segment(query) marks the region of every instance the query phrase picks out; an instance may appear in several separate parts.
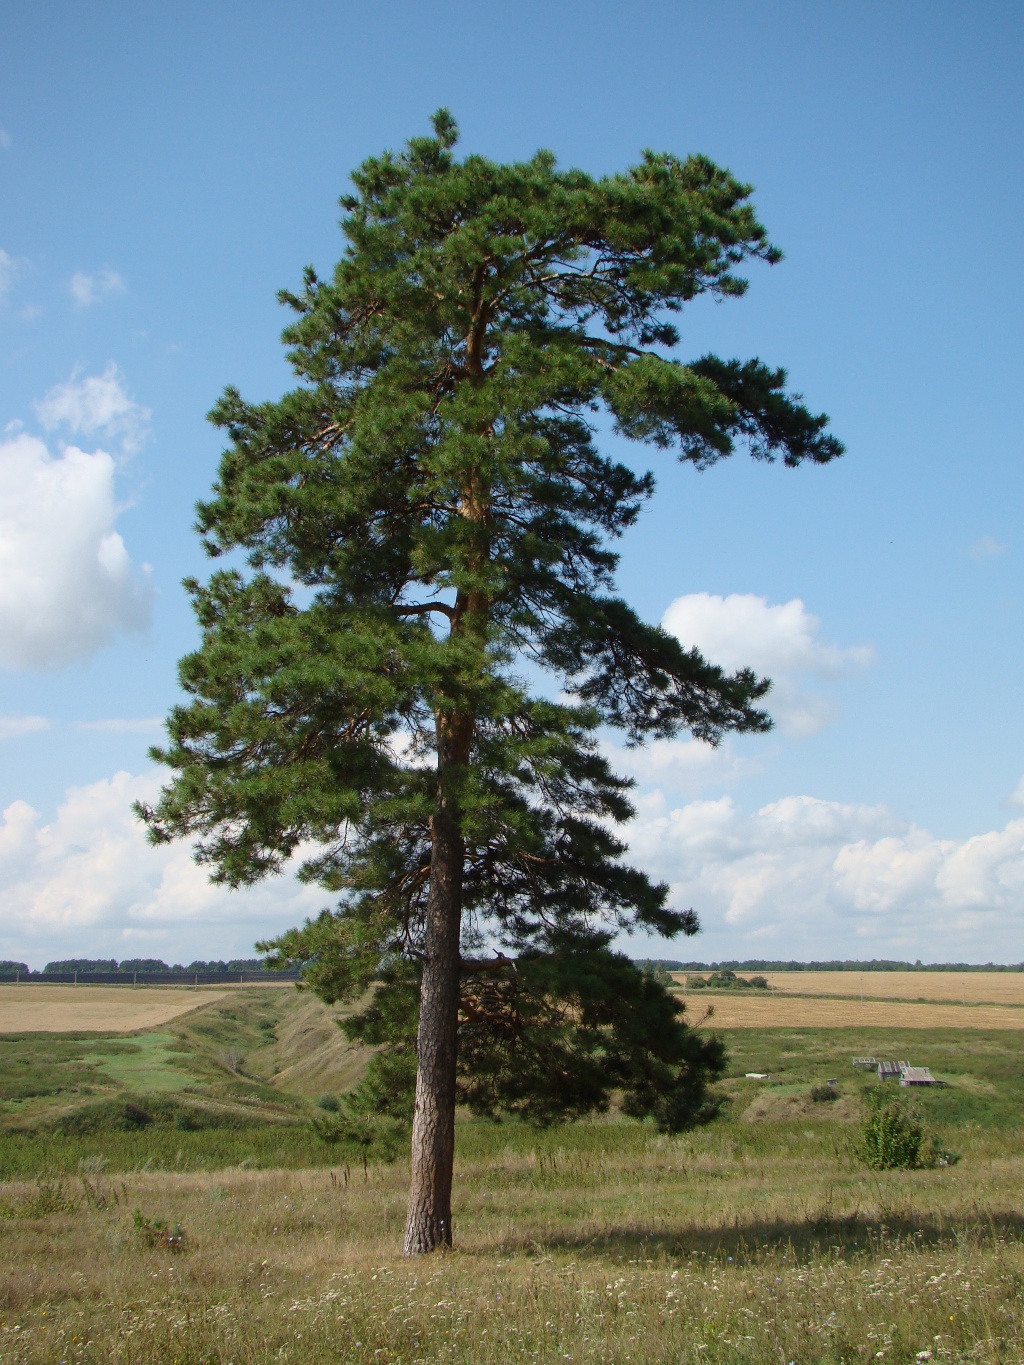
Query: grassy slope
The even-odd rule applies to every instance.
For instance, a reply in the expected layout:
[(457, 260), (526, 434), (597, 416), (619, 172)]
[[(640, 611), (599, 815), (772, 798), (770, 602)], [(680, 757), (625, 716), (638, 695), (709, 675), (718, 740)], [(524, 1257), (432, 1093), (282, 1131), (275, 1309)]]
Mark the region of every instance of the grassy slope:
[[(0, 1172), (12, 1176), (40, 1171), (74, 1171), (80, 1162), (102, 1160), (108, 1168), (129, 1170), (148, 1163), (158, 1167), (209, 1169), (244, 1161), (252, 1165), (309, 1165), (333, 1155), (308, 1128), (313, 1098), (348, 1087), (365, 1063), (365, 1052), (348, 1044), (334, 1022), (334, 1013), (304, 992), (255, 988), (238, 992), (150, 1032), (128, 1035), (6, 1035), (0, 1048)], [(138, 1110), (151, 1120), (140, 1128)]]

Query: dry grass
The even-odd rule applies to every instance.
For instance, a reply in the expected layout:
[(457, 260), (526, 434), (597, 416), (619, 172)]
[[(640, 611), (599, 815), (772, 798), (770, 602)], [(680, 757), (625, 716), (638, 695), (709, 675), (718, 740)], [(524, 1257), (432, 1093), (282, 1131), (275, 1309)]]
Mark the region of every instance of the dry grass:
[[(949, 1360), (1004, 1363), (1024, 1359), (1021, 1196), (1024, 1160), (1005, 1149), (967, 1151), (960, 1166), (940, 1171), (870, 1176), (851, 1162), (827, 1123), (806, 1129), (748, 1127), (746, 1148), (725, 1129), (670, 1141), (614, 1124), (585, 1126), (594, 1141), (561, 1150), (548, 1134), (530, 1150), (500, 1144), (459, 1161), (455, 1253), (410, 1263), (398, 1257), (407, 1169), (282, 1172), (225, 1171), (216, 1175), (137, 1174), (115, 1179), (87, 1173), (88, 1184), (0, 1186), (7, 1216), (1, 1221), (0, 1358), (14, 1365), (80, 1361), (141, 1365), (262, 1365), (266, 1362), (460, 1362), (471, 1365), (541, 1362), (696, 1364)], [(157, 1220), (184, 1231), (180, 1251), (162, 1245)], [(135, 1227), (135, 1208), (149, 1226)]]
[(774, 999), (766, 992), (716, 992), (701, 990), (687, 995), (687, 1019), (697, 1020), (708, 1006), (713, 1006), (713, 1014), (708, 1026), (715, 1029), (836, 1028), (953, 1029), (1024, 1030), (1024, 1011), (1007, 1006), (918, 1004), (895, 1001), (889, 1003), (855, 999), (833, 999), (776, 995)]
[(277, 1020), (273, 1042), (247, 1053), (247, 1066), (252, 1074), (269, 1077), (276, 1088), (311, 1099), (327, 1092), (340, 1093), (354, 1086), (362, 1076), (371, 1049), (348, 1041), (337, 1025), (337, 1019), (352, 1011), (350, 1006), (326, 1006), (309, 991), (298, 992), (293, 989), (275, 998)]
[(0, 985), (0, 1033), (126, 1032), (155, 1027), (223, 996), (223, 990), (194, 990), (182, 988), (141, 988), (135, 991), (130, 987), (36, 985), (32, 984), (8, 985)]

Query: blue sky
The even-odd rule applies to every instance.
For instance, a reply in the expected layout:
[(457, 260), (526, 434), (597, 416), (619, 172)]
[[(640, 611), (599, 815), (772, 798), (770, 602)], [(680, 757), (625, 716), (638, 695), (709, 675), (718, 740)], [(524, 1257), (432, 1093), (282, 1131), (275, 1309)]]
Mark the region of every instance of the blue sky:
[(787, 259), (754, 272), (744, 301), (695, 307), (684, 321), (684, 354), (755, 355), (783, 365), (813, 407), (827, 409), (849, 453), (834, 467), (788, 471), (736, 458), (702, 475), (634, 447), (621, 453), (658, 473), (657, 497), (623, 547), (621, 589), (640, 609), (727, 662), (752, 662), (776, 677), (777, 732), (709, 752), (680, 742), (628, 760), (640, 781), (634, 852), (702, 915), (706, 933), (683, 956), (883, 956), (1014, 961), (1024, 958), (1024, 748), (1021, 376), (1021, 8), (1012, 4), (573, 4), (410, 4), (38, 4), (8, 13), (0, 59), (0, 823), (0, 957), (233, 955), (319, 906), (323, 897), (284, 880), (239, 897), (209, 890), (183, 850), (146, 849), (126, 807), (159, 780), (145, 754), (176, 694), (175, 663), (196, 638), (179, 580), (206, 569), (190, 521), (216, 470), (218, 438), (203, 416), (227, 382), (255, 399), (287, 387), (275, 290), (296, 284), (307, 261), (328, 270), (340, 250), (336, 200), (353, 165), (419, 131), (442, 103), (457, 115), (465, 148), (507, 160), (550, 146), (563, 164), (606, 173), (631, 163), (642, 148), (707, 153), (755, 185), (758, 210)]

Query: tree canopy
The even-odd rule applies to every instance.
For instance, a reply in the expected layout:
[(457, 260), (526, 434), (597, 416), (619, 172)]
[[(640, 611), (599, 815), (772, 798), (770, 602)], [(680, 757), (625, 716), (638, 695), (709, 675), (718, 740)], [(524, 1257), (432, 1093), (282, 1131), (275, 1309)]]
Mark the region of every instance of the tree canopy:
[(787, 392), (785, 372), (756, 360), (677, 359), (676, 314), (697, 296), (736, 297), (744, 293), (743, 262), (779, 260), (750, 203), (750, 189), (704, 157), (648, 153), (629, 171), (599, 178), (559, 167), (548, 151), (516, 165), (454, 155), (456, 125), (442, 110), (428, 135), (361, 164), (342, 203), (345, 250), (330, 280), (307, 268), (302, 291), (280, 295), (296, 316), (283, 335), (299, 385), (279, 400), (253, 404), (229, 387), (210, 415), (229, 439), (211, 499), (199, 505), (198, 529), (211, 556), (234, 555), (233, 565), (189, 585), (203, 638), (179, 669), (188, 700), (169, 716), (170, 745), (154, 752), (174, 773), (155, 809), (143, 809), (153, 840), (190, 836), (214, 879), (239, 887), (280, 870), (291, 860), (335, 899), (320, 917), (264, 946), (282, 959), (302, 959), (309, 984), (327, 1001), (373, 995), (348, 1028), (383, 1048), (361, 1093), (366, 1102), (408, 1106), (416, 1074), (408, 1251), (449, 1242), (452, 1128), (458, 1098), (484, 1113), (515, 1112), (541, 1123), (602, 1108), (620, 1091), (627, 1110), (675, 1129), (695, 1119), (722, 1058), (719, 1042), (687, 1027), (666, 989), (610, 947), (617, 931), (693, 934), (697, 916), (669, 904), (668, 888), (627, 863), (620, 828), (630, 819), (629, 782), (613, 772), (599, 744), (601, 727), (615, 727), (633, 745), (685, 731), (714, 745), (728, 731), (765, 732), (767, 682), (747, 668), (730, 674), (641, 617), (614, 592), (615, 539), (634, 523), (655, 482), (598, 449), (597, 422), (603, 410), (622, 436), (668, 450), (702, 470), (744, 446), (757, 460), (826, 463), (842, 451), (826, 422)]

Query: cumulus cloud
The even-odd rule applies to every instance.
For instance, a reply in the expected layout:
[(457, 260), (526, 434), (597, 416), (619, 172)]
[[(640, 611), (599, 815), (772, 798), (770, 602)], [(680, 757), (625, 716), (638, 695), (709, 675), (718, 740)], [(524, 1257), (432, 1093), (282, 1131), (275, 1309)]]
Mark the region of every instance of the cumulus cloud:
[(763, 765), (763, 753), (755, 757), (738, 753), (734, 745), (727, 740), (717, 747), (690, 739), (659, 740), (633, 749), (606, 745), (606, 753), (615, 771), (634, 778), (642, 787), (653, 788), (678, 796), (689, 796), (705, 792), (710, 788), (732, 787), (742, 780), (759, 772)]
[(18, 431), (0, 446), (0, 668), (53, 668), (84, 657), (110, 641), (118, 631), (138, 631), (148, 623), (151, 593), (146, 573), (135, 570), (120, 534), (114, 528), (117, 511), (114, 490), (115, 460), (101, 449), (89, 454), (71, 445), (55, 458), (42, 440)]
[(1008, 799), (1010, 805), (1024, 806), (1024, 776), (1022, 776)]
[(688, 647), (695, 646), (711, 661), (731, 671), (747, 666), (771, 678), (774, 686), (767, 705), (783, 732), (798, 739), (814, 733), (835, 718), (837, 706), (833, 697), (813, 685), (836, 680), (871, 663), (874, 656), (871, 646), (841, 647), (822, 638), (819, 619), (807, 611), (800, 598), (772, 606), (766, 598), (752, 594), (734, 594), (724, 597), (706, 593), (695, 593), (676, 598), (665, 612), (662, 625)]
[(126, 389), (123, 377), (115, 363), (110, 361), (101, 375), (80, 377), (76, 371), (65, 383), (56, 385), (34, 405), (37, 416), (46, 431), (65, 428), (73, 435), (97, 436), (120, 441), (124, 453), (131, 454), (139, 449), (147, 433), (151, 411), (133, 401)]
[(29, 715), (16, 716), (0, 715), (0, 741), (43, 731), (50, 728), (51, 722), (45, 717)]
[(123, 294), (126, 288), (123, 278), (117, 271), (108, 268), (94, 274), (79, 272), (75, 273), (69, 282), (69, 289), (76, 306), (87, 307), (111, 297)]
[(842, 804), (804, 796), (783, 798), (747, 815), (727, 796), (670, 809), (657, 797), (649, 798), (630, 830), (631, 858), (672, 885), (674, 904), (697, 908), (707, 931), (698, 951), (706, 956), (905, 957), (933, 960), (1016, 960), (1024, 912), (1024, 818), (1011, 821), (1005, 828), (958, 840), (944, 840), (893, 815), (886, 807)]
[(286, 875), (255, 888), (234, 892), (210, 884), (206, 872), (192, 861), (189, 847), (179, 844), (154, 848), (146, 843), (142, 827), (130, 811), (133, 800), (154, 801), (162, 778), (156, 771), (137, 776), (122, 771), (111, 778), (69, 790), (53, 821), (47, 822), (26, 801), (15, 801), (4, 811), (0, 831), (0, 956), (26, 957), (36, 965), (65, 955), (128, 955), (122, 949), (143, 939), (169, 961), (211, 956), (251, 954), (254, 940), (284, 929), (319, 911), (330, 898), (317, 888), (305, 887)]
[[(706, 932), (694, 945), (636, 944), (635, 949), (706, 957), (902, 957), (929, 960), (1016, 960), (1024, 914), (1024, 818), (966, 839), (942, 840), (880, 806), (845, 804), (804, 796), (786, 797), (746, 814), (727, 796), (669, 808), (657, 794), (641, 797), (639, 815), (627, 831), (633, 861), (672, 885), (672, 904), (697, 908)], [(130, 809), (133, 800), (154, 801), (163, 775), (155, 770), (134, 776), (126, 772), (69, 791), (53, 819), (46, 822), (25, 800), (11, 803), (0, 821), (0, 956), (37, 962), (68, 955), (127, 955), (142, 940), (168, 960), (250, 954), (253, 943), (317, 913), (332, 898), (317, 887), (302, 886), (289, 874), (237, 893), (211, 885), (184, 843), (151, 848)]]

